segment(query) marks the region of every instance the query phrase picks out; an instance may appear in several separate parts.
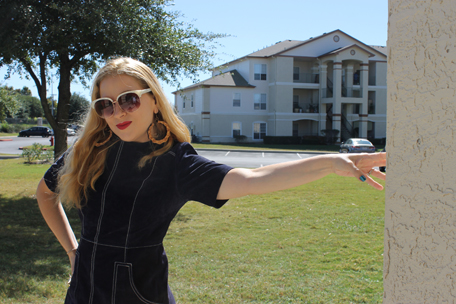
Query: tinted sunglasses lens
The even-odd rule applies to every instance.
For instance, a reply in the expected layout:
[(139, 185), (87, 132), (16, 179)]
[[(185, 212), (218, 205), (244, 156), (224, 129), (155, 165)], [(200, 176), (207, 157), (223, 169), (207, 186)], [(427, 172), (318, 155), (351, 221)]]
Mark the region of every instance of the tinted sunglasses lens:
[(113, 113), (113, 103), (108, 99), (100, 99), (102, 100), (98, 100), (95, 104), (94, 107), (98, 115), (103, 118), (111, 116)]
[(129, 112), (133, 112), (137, 110), (140, 106), (140, 97), (135, 93), (128, 93), (118, 97), (118, 103), (124, 111)]

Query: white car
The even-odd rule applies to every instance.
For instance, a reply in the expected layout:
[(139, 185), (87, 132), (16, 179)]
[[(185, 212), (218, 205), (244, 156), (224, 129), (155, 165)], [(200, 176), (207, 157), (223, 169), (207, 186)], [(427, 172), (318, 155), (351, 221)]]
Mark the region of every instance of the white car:
[(70, 128), (67, 128), (67, 135), (70, 136), (75, 136), (76, 134), (75, 130)]
[(369, 140), (360, 138), (351, 138), (346, 141), (341, 143), (340, 148), (340, 153), (363, 153), (361, 152), (374, 153), (375, 151), (375, 147)]

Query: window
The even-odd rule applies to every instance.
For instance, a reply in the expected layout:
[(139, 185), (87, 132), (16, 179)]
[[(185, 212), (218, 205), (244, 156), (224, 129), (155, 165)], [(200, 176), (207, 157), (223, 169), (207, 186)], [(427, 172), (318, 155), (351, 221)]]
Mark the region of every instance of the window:
[(267, 65), (265, 64), (255, 64), (254, 67), (254, 80), (266, 80), (267, 78), (266, 73), (267, 75)]
[(240, 107), (241, 101), (241, 94), (239, 93), (234, 93), (233, 96), (233, 107)]
[(293, 70), (293, 80), (298, 80), (300, 79), (299, 75), (300, 71), (300, 68), (298, 67), (294, 67)]
[(254, 109), (257, 110), (266, 110), (266, 94), (255, 94), (254, 97)]
[(232, 134), (234, 139), (236, 136), (240, 136), (241, 134), (241, 123), (239, 122), (233, 122), (232, 125)]
[(182, 107), (184, 110), (185, 106), (185, 96), (183, 100), (183, 105)]
[(191, 106), (193, 109), (194, 105), (194, 95), (191, 95)]
[(256, 139), (263, 139), (266, 135), (266, 123), (254, 123), (254, 134), (253, 138)]

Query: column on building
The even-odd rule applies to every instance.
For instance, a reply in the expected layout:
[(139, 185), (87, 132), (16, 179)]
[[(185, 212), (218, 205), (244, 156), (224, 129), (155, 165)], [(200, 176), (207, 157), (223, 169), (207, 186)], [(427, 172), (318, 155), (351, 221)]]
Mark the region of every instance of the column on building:
[(360, 128), (359, 134), (361, 138), (367, 138), (368, 130), (368, 78), (369, 64), (364, 62), (360, 66), (360, 83), (362, 98), (361, 97), (362, 103), (359, 116), (360, 116), (360, 122), (359, 126)]
[[(345, 87), (347, 88), (347, 93), (350, 94), (352, 93), (353, 85), (353, 73), (354, 67), (353, 63), (349, 63), (346, 67)], [(351, 95), (347, 95), (347, 97), (352, 97)]]
[(211, 140), (211, 131), (210, 110), (210, 91), (209, 93), (210, 88), (203, 88), (203, 108), (201, 113), (202, 137), (202, 141), (205, 142), (210, 142)]
[(325, 63), (321, 63), (319, 69), (320, 74), (319, 78), (320, 84), (320, 93), (322, 98), (328, 97), (326, 96), (327, 86), (327, 64)]
[[(333, 129), (335, 129), (341, 131), (341, 103), (342, 99), (341, 98), (342, 76), (342, 63), (340, 62), (334, 62), (333, 69), (333, 95), (334, 99), (333, 106)], [(341, 134), (339, 131), (339, 138)]]

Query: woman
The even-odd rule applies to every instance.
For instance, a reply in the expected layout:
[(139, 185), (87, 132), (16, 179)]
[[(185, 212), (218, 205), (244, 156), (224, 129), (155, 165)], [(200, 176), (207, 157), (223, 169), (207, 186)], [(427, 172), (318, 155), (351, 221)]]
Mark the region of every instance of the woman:
[[(183, 205), (191, 199), (220, 209), (228, 199), (253, 194), (260, 194), (293, 187), (313, 181), (332, 173), (344, 176), (352, 176), (380, 190), (382, 186), (370, 178), (369, 174), (384, 179), (386, 175), (372, 168), (385, 165), (385, 154), (326, 155), (249, 170), (231, 167), (215, 163), (197, 155), (189, 143), (190, 137), (187, 128), (174, 113), (152, 71), (142, 63), (129, 58), (121, 58), (108, 62), (97, 74), (92, 90), (92, 107), (87, 117), (84, 129), (77, 142), (46, 172), (37, 189), (37, 199), (44, 218), (69, 256), (73, 277), (64, 303), (176, 303), (168, 285), (168, 263), (162, 242), (171, 221)], [(60, 201), (78, 208), (82, 226), (79, 245), (69, 224)]]

